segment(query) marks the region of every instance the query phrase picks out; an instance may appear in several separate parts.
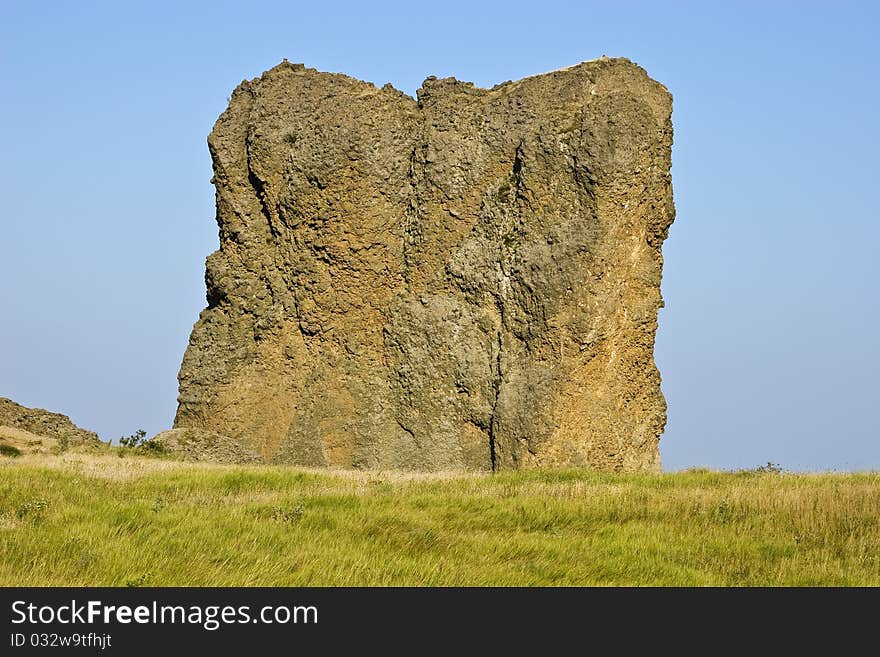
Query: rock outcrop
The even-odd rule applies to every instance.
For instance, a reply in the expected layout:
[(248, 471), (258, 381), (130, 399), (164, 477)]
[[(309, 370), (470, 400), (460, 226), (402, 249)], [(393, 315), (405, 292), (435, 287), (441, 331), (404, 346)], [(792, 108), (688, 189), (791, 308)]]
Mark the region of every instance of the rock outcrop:
[(262, 463), (263, 459), (260, 453), (245, 441), (237, 441), (216, 433), (202, 429), (194, 428), (166, 430), (151, 438), (151, 442), (159, 445), (161, 450), (166, 451), (186, 460), (220, 463)]
[(628, 59), (602, 59), (486, 89), (452, 79), (427, 78), (415, 99), (395, 90), (285, 62), (237, 88), (207, 141), (213, 160), (220, 248), (206, 259), (207, 308), (196, 323), (179, 373), (180, 393), (175, 427), (203, 429), (226, 435), (272, 462), (364, 468), (443, 470), (586, 466), (609, 471), (658, 469), (658, 440), (667, 416), (652, 352), (661, 298), (662, 243), (674, 216), (670, 171), (671, 95)]
[(7, 398), (0, 398), (0, 428), (7, 427), (13, 430), (2, 434), (11, 440), (17, 436), (23, 436), (27, 434), (53, 439), (62, 447), (85, 446), (97, 446), (102, 444), (97, 434), (83, 429), (75, 425), (67, 416), (40, 409), (29, 408), (18, 404)]

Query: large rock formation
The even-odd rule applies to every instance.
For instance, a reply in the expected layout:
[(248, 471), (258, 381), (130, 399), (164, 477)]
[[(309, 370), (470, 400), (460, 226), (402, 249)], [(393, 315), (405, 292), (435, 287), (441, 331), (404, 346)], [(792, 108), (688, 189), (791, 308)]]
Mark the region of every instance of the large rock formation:
[[(23, 436), (22, 431), (37, 437), (44, 437), (56, 440), (61, 447), (78, 446), (97, 446), (101, 444), (97, 434), (79, 427), (72, 422), (67, 416), (45, 410), (25, 407), (7, 398), (0, 398), (0, 437), (6, 436), (10, 441), (17, 436)], [(14, 431), (3, 431), (8, 428)]]
[(263, 463), (262, 456), (249, 441), (233, 440), (226, 436), (202, 429), (196, 428), (179, 428), (161, 432), (149, 440), (152, 444), (158, 445), (161, 450), (173, 453), (186, 460), (203, 461), (218, 463)]
[(427, 78), (415, 99), (395, 90), (285, 62), (237, 88), (208, 140), (213, 161), (220, 249), (206, 259), (207, 306), (193, 330), (179, 376), (180, 394), (175, 426), (211, 430), (257, 449), (267, 461), (314, 465), (449, 470), (584, 465), (606, 470), (652, 470), (658, 468), (658, 438), (665, 424), (665, 404), (653, 358), (662, 265), (661, 246), (674, 215), (670, 174), (671, 96), (628, 59), (603, 59), (486, 89), (452, 79)]

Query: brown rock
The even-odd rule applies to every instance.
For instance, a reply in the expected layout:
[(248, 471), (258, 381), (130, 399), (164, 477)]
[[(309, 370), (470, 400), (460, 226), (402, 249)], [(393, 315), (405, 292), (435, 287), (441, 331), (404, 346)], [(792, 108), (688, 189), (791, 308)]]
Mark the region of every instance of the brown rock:
[[(21, 430), (37, 436), (56, 440), (59, 446), (63, 448), (75, 446), (97, 446), (102, 444), (96, 433), (82, 429), (74, 424), (67, 416), (40, 409), (29, 408), (18, 404), (7, 398), (0, 398), (0, 426)], [(8, 436), (11, 441), (13, 432), (7, 432)]]
[(665, 403), (653, 357), (662, 265), (661, 246), (674, 216), (670, 174), (671, 96), (628, 59), (602, 59), (487, 89), (453, 79), (427, 78), (415, 101), (397, 90), (285, 63), (238, 87), (208, 140), (214, 164), (220, 249), (207, 258), (207, 307), (196, 324), (182, 365), (176, 427), (197, 427), (224, 434), (271, 461), (313, 465), (449, 470), (583, 465), (605, 470), (653, 470), (659, 467), (658, 439), (665, 423)]
[(249, 448), (243, 443), (215, 433), (201, 429), (192, 429), (174, 429), (161, 432), (152, 438), (151, 442), (159, 445), (162, 450), (178, 455), (187, 460), (216, 462), (221, 463), (262, 463), (261, 455), (255, 450)]

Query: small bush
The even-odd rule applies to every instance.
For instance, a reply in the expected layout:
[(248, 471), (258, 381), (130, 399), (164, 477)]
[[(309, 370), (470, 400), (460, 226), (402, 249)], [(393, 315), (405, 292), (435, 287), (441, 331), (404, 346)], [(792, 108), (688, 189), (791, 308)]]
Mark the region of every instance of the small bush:
[[(156, 454), (163, 454), (167, 451), (165, 447), (159, 443), (155, 442), (146, 438), (146, 432), (140, 429), (129, 436), (120, 438), (119, 442), (122, 447), (130, 449), (137, 449), (146, 452)], [(123, 456), (121, 451), (118, 456)]]
[(126, 581), (125, 586), (130, 588), (134, 588), (146, 586), (152, 575), (151, 571), (146, 573), (144, 573), (137, 577)]
[(49, 506), (49, 502), (44, 499), (38, 498), (29, 501), (19, 506), (16, 510), (16, 514), (19, 519), (22, 520), (28, 517), (36, 519), (41, 518), (46, 510)]
[(774, 463), (768, 461), (766, 465), (759, 466), (749, 469), (741, 469), (734, 472), (737, 476), (746, 478), (753, 477), (760, 475), (777, 475), (782, 474), (786, 471), (778, 464)]
[(16, 457), (21, 456), (22, 452), (17, 448), (11, 445), (2, 444), (0, 447), (0, 455), (10, 457)]
[(120, 437), (119, 442), (123, 447), (135, 448), (142, 447), (146, 441), (146, 431), (139, 429), (132, 435), (125, 437)]
[(782, 474), (785, 470), (778, 464), (768, 461), (766, 465), (756, 467), (755, 472), (763, 474)]
[(272, 516), (273, 520), (294, 524), (298, 522), (302, 517), (304, 510), (303, 506), (301, 503), (292, 508), (276, 507), (272, 510)]

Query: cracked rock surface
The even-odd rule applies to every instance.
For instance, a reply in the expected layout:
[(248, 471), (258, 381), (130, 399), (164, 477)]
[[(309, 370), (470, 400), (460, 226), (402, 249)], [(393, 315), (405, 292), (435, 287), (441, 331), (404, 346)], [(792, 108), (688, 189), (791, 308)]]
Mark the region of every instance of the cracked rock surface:
[(427, 78), (414, 99), (394, 89), (285, 62), (237, 88), (208, 139), (213, 161), (220, 249), (206, 259), (207, 306), (196, 323), (182, 364), (176, 428), (196, 428), (222, 435), (268, 462), (365, 468), (460, 470), (584, 466), (613, 471), (658, 469), (658, 443), (667, 415), (652, 351), (661, 299), (662, 244), (674, 216), (670, 173), (671, 95), (628, 59), (602, 59), (486, 89), (458, 80)]
[(101, 441), (96, 433), (80, 428), (71, 421), (68, 416), (41, 409), (25, 407), (7, 398), (0, 398), (0, 428), (6, 427), (25, 431), (37, 437), (46, 437), (54, 439), (62, 446), (100, 445)]

